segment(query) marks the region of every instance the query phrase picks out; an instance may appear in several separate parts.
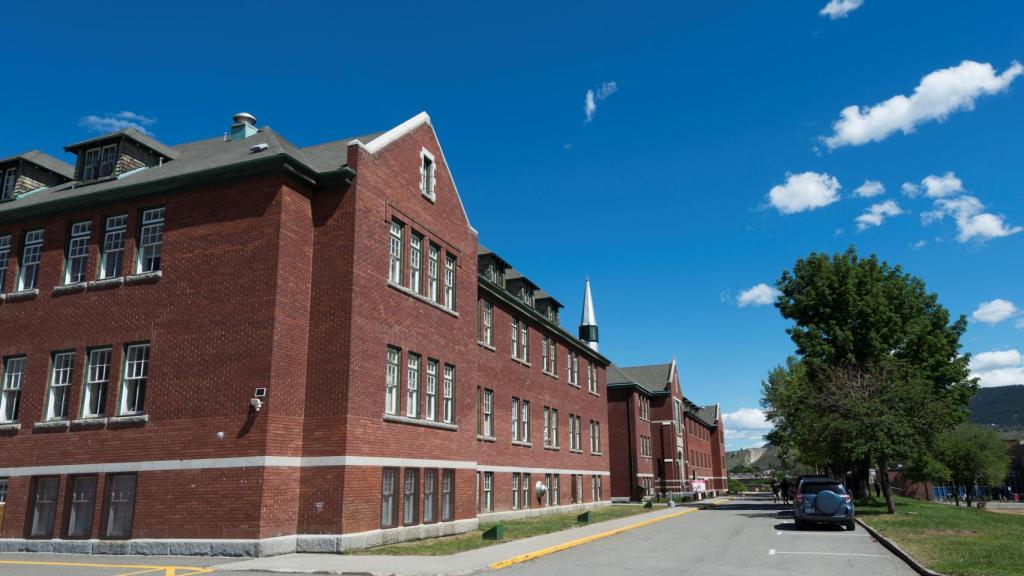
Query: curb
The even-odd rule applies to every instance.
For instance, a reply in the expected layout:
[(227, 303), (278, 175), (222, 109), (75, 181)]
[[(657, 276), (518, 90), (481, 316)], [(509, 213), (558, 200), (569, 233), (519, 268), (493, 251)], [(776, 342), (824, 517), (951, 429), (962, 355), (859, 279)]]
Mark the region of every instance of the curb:
[(902, 560), (920, 575), (925, 576), (947, 576), (945, 575), (928, 569), (903, 550), (891, 540), (883, 536), (876, 530), (859, 518), (856, 518), (856, 522), (862, 526), (874, 539), (880, 543), (891, 552)]

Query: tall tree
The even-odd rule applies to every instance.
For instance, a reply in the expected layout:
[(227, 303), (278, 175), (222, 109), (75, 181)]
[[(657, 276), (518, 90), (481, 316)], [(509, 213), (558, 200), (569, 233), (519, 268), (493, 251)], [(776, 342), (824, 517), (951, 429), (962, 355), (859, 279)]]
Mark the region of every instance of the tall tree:
[[(989, 486), (1002, 482), (1006, 477), (1010, 461), (1010, 457), (1006, 443), (992, 430), (968, 423), (963, 423), (941, 435), (936, 453), (938, 461), (945, 467), (945, 474), (936, 479), (952, 480), (956, 488), (966, 486), (969, 507), (971, 499), (971, 490), (977, 480)], [(959, 491), (955, 488), (954, 495), (957, 506), (959, 506)]]
[(960, 339), (968, 324), (963, 316), (953, 322), (935, 294), (927, 292), (923, 281), (874, 257), (859, 258), (852, 246), (845, 253), (832, 255), (813, 253), (799, 261), (776, 282), (780, 293), (776, 305), (783, 317), (795, 322), (787, 331), (797, 348), (798, 360), (791, 361), (781, 374), (773, 371), (765, 384), (764, 405), (780, 437), (787, 436), (800, 453), (820, 463), (828, 462), (833, 470), (840, 466), (857, 469), (861, 495), (867, 489), (867, 473), (871, 460), (878, 460), (890, 511), (894, 511), (886, 471), (890, 463), (930, 452), (938, 432), (964, 420), (967, 405), (977, 386), (968, 376), (968, 357), (959, 355)]

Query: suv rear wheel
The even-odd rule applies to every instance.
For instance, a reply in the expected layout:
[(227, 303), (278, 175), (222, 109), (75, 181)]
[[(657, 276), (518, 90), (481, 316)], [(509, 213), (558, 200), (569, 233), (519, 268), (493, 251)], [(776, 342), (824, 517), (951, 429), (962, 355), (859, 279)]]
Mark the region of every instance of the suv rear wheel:
[(856, 521), (853, 519), (848, 519), (845, 525), (847, 531), (855, 531), (856, 527)]

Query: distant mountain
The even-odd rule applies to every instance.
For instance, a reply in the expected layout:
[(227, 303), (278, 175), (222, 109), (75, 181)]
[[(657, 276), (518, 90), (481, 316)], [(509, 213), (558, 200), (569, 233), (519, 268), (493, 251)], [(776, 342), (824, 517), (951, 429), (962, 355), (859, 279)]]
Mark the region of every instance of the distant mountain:
[(1013, 385), (1011, 386), (980, 388), (971, 402), (969, 420), (976, 424), (994, 427), (1005, 430), (1024, 430), (1024, 385)]
[(768, 443), (765, 446), (756, 448), (748, 448), (727, 452), (727, 468), (730, 470), (737, 466), (749, 466), (762, 470), (774, 470), (781, 467), (777, 452), (777, 448)]

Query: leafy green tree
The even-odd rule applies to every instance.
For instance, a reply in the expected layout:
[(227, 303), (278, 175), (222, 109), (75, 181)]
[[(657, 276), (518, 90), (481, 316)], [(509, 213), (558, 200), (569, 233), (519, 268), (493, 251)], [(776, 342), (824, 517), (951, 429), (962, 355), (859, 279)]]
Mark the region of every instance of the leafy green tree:
[(797, 348), (798, 357), (771, 371), (764, 385), (762, 404), (774, 428), (768, 439), (782, 449), (799, 451), (802, 461), (838, 475), (851, 468), (858, 471), (860, 495), (866, 494), (869, 464), (876, 460), (883, 471), (881, 478), (890, 512), (894, 511), (886, 470), (891, 462), (913, 460), (917, 455), (930, 453), (938, 433), (964, 420), (968, 403), (976, 388), (976, 382), (968, 378), (967, 357), (959, 355), (959, 341), (968, 324), (963, 316), (953, 322), (935, 294), (927, 292), (921, 280), (872, 256), (861, 259), (851, 246), (845, 253), (832, 255), (813, 253), (799, 261), (776, 282), (780, 293), (776, 305), (783, 317), (795, 322), (787, 331)]
[[(1011, 459), (1006, 444), (995, 431), (969, 423), (963, 423), (941, 435), (937, 444), (936, 458), (944, 467), (944, 473), (935, 479), (952, 480), (955, 486), (967, 486), (968, 505), (970, 505), (971, 489), (977, 481), (990, 486), (1001, 483), (1005, 480)], [(959, 497), (958, 490), (954, 490), (954, 497), (959, 507)]]

